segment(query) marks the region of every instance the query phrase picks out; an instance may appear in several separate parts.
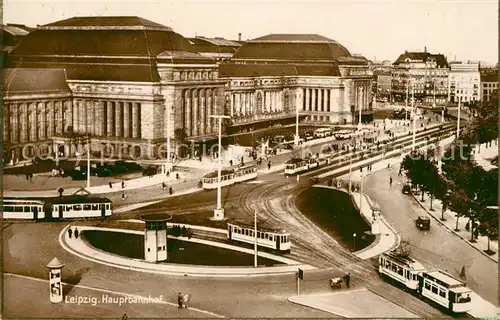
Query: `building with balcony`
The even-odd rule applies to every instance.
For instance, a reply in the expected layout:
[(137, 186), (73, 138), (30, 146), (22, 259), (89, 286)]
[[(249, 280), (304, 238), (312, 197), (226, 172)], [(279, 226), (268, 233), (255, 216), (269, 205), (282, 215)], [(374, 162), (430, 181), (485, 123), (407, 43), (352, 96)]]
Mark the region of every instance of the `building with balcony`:
[[(4, 142), (18, 146), (33, 142), (51, 140), (56, 145), (54, 149), (73, 153), (73, 148), (69, 148), (75, 135), (90, 134), (93, 150), (100, 150), (105, 153), (127, 157), (156, 157), (165, 152), (167, 135), (174, 141), (176, 129), (185, 130), (188, 140), (215, 139), (217, 132), (217, 125), (210, 115), (221, 113), (222, 106), (217, 103), (223, 99), (224, 81), (219, 78), (217, 64), (213, 58), (200, 55), (189, 41), (166, 26), (138, 17), (76, 17), (41, 26), (27, 35), (21, 43), (11, 52), (10, 67), (16, 69), (9, 74), (29, 76), (31, 72), (43, 74), (39, 69), (63, 69), (66, 83), (65, 91), (58, 91), (57, 99), (43, 95), (29, 101), (19, 94), (18, 86), (3, 82), (12, 93), (4, 98), (9, 110), (9, 122), (19, 133), (4, 136)], [(17, 117), (30, 115), (30, 122), (54, 128), (37, 134), (28, 130), (27, 123), (20, 122)], [(45, 92), (44, 78), (37, 77), (37, 82), (30, 84), (29, 92)], [(62, 84), (58, 82), (52, 91), (62, 88)], [(17, 72), (21, 69), (27, 69), (23, 75)], [(59, 81), (63, 75), (59, 72), (57, 76)]]
[[(189, 41), (194, 45), (195, 49), (200, 55), (213, 58), (218, 62), (224, 61), (230, 59), (241, 46), (242, 44), (239, 42), (228, 40), (218, 37), (213, 38), (209, 38), (198, 36), (194, 38), (188, 38)], [(241, 33), (239, 39), (241, 42)]]
[(487, 72), (481, 72), (480, 78), (481, 80), (480, 100), (483, 101), (489, 101), (495, 98), (498, 93), (498, 70), (493, 70), (495, 71)]
[(316, 124), (346, 124), (358, 121), (357, 115), (360, 107), (362, 111), (362, 121), (372, 120), (371, 99), (371, 86), (372, 76), (365, 58), (351, 55), (349, 51), (336, 41), (319, 35), (299, 34), (272, 34), (248, 41), (238, 50), (230, 61), (220, 65), (220, 76), (227, 80), (226, 94), (230, 105), (229, 112), (233, 121), (232, 132), (245, 132), (275, 125), (285, 125), (295, 122), (297, 109), (304, 121)]
[(455, 62), (450, 64), (449, 78), (448, 85), (448, 101), (453, 104), (460, 102), (467, 103), (480, 100), (480, 81), (479, 64), (467, 62), (467, 63)]
[(435, 105), (445, 105), (448, 100), (448, 76), (449, 68), (447, 60), (445, 56), (441, 54), (430, 54), (425, 47), (424, 52), (411, 51), (413, 52), (406, 51), (397, 58), (393, 65), (392, 76), (392, 86), (391, 84), (392, 97), (394, 101), (403, 102), (409, 97), (411, 97), (413, 91), (416, 104)]

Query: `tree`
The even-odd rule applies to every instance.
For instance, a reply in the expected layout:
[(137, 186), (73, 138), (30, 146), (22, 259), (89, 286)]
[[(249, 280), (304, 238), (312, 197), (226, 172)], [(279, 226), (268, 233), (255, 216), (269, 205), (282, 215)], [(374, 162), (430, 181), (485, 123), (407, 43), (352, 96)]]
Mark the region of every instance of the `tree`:
[(498, 209), (491, 209), (485, 208), (480, 216), (480, 221), (481, 221), (479, 225), (478, 230), (480, 234), (487, 237), (488, 241), (488, 246), (485, 252), (490, 255), (496, 253), (490, 249), (490, 239), (498, 239)]

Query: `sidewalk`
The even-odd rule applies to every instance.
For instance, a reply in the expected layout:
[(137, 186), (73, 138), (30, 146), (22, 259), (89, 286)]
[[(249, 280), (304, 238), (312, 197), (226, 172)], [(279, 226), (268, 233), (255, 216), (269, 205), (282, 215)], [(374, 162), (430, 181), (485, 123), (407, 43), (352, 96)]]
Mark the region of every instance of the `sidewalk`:
[[(289, 259), (264, 252), (258, 252), (259, 256), (281, 262), (287, 264), (283, 266), (263, 267), (220, 267), (159, 263), (153, 263), (143, 260), (128, 258), (109, 253), (92, 247), (81, 239), (69, 238), (67, 230), (73, 225), (69, 225), (59, 233), (59, 243), (65, 250), (78, 257), (98, 263), (122, 269), (130, 270), (147, 273), (152, 273), (182, 276), (219, 277), (231, 277), (264, 276), (294, 273), (299, 269), (306, 270), (313, 270), (317, 268)], [(216, 242), (193, 238), (189, 239), (184, 237), (175, 237), (169, 236), (169, 238), (177, 238), (183, 241), (195, 242), (206, 245), (214, 246), (246, 253), (253, 254), (253, 250)], [(97, 230), (137, 234), (144, 235), (143, 231), (104, 228), (79, 225), (74, 225), (77, 226), (80, 232), (87, 230)]]
[(454, 212), (447, 210), (445, 211), (443, 216), (445, 220), (441, 220), (442, 214), (442, 205), (440, 200), (434, 199), (432, 203), (433, 211), (430, 210), (430, 197), (427, 195), (424, 196), (425, 201), (421, 203), (421, 196), (412, 195), (416, 201), (429, 215), (446, 228), (474, 248), (492, 260), (498, 263), (498, 240), (490, 240), (490, 249), (495, 252), (493, 255), (489, 255), (485, 252), (488, 247), (488, 238), (480, 235), (474, 243), (470, 243), (471, 232), (465, 229), (468, 219), (464, 217), (458, 218), (458, 227), (459, 231), (455, 231), (457, 224), (457, 219)]
[[(161, 185), (164, 181), (167, 185), (174, 185), (181, 182), (195, 178), (201, 177), (204, 173), (194, 172), (173, 171), (168, 177), (166, 174), (157, 174), (150, 177), (148, 176), (144, 176), (139, 178), (127, 180), (122, 180), (126, 183), (122, 189), (121, 181), (112, 183), (112, 187), (108, 184), (105, 185), (93, 186), (84, 189), (93, 194), (106, 194), (130, 191), (148, 187)], [(4, 197), (58, 197), (59, 193), (55, 190), (20, 191), (4, 190)], [(64, 190), (63, 195), (71, 195), (82, 188), (69, 188)], [(179, 179), (176, 179), (176, 174), (179, 174)]]

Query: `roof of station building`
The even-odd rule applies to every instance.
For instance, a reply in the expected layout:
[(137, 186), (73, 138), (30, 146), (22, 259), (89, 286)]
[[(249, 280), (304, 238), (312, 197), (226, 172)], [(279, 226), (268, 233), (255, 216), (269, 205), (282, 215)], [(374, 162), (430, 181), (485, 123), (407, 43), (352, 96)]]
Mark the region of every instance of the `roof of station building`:
[(340, 76), (340, 72), (338, 66), (334, 64), (264, 64), (260, 63), (244, 64), (227, 63), (219, 65), (219, 75), (222, 77), (252, 77), (275, 76)]
[(63, 68), (67, 70), (68, 79), (114, 81), (139, 81), (154, 82), (160, 80), (156, 65), (158, 56), (165, 52), (169, 52), (170, 63), (184, 63), (209, 64), (214, 63), (213, 59), (199, 55), (193, 45), (185, 38), (168, 27), (139, 17), (75, 17), (41, 26), (26, 36), (18, 47), (11, 52), (11, 65), (33, 68)]
[(3, 69), (3, 90), (5, 96), (29, 94), (47, 94), (66, 93), (70, 95), (71, 91), (67, 84), (65, 70), (61, 69), (30, 69), (19, 68), (15, 69)]
[(209, 38), (198, 36), (194, 38), (189, 38), (189, 40), (195, 47), (198, 52), (208, 52), (225, 53), (229, 53), (234, 54), (241, 45), (241, 44), (235, 41), (229, 40), (222, 38), (217, 37), (215, 38)]
[(340, 57), (351, 57), (350, 53), (346, 48), (336, 41), (320, 35), (314, 34), (270, 34), (249, 41), (239, 48), (233, 57), (234, 60), (276, 60), (299, 61), (334, 61)]

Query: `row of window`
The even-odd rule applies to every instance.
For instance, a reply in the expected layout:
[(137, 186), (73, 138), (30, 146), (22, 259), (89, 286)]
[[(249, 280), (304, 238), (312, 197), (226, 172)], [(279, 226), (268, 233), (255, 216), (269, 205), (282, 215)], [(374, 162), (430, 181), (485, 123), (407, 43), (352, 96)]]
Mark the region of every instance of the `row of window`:
[(239, 170), (235, 172), (235, 176), (241, 176), (251, 174), (257, 172), (257, 167), (252, 167), (254, 168), (243, 169), (245, 170)]
[(43, 206), (21, 206), (23, 205), (13, 206), (6, 205), (2, 207), (3, 212), (43, 212), (44, 210)]
[[(218, 183), (218, 177), (213, 177), (215, 178), (203, 178), (203, 182), (206, 183), (210, 184), (214, 183)], [(233, 180), (234, 178), (234, 174), (229, 174), (227, 175), (221, 175), (221, 182), (226, 181)]]
[[(276, 235), (270, 234), (265, 232), (257, 231), (257, 238), (267, 240), (274, 241), (278, 238), (280, 243), (288, 243), (289, 241), (289, 236), (287, 235)], [(237, 234), (246, 235), (244, 236), (254, 237), (254, 230), (244, 229), (239, 228), (237, 227), (233, 227), (233, 232)]]
[(186, 72), (182, 71), (184, 72), (180, 72), (180, 80), (202, 80), (213, 79), (217, 79), (217, 74), (214, 72), (207, 71), (203, 72), (198, 72), (190, 71)]
[(483, 87), (488, 88), (488, 87), (491, 88), (496, 88), (498, 87), (498, 83), (494, 82), (496, 83), (483, 83)]
[(64, 211), (69, 211), (71, 210), (76, 211), (80, 211), (101, 210), (103, 207), (107, 210), (111, 209), (110, 208), (110, 204), (85, 204), (83, 205), (79, 204), (76, 204), (72, 205), (55, 205), (54, 207), (54, 211), (58, 211), (60, 206), (61, 207), (62, 207)]
[(330, 121), (330, 116), (320, 116), (312, 115), (314, 116), (309, 116), (308, 115), (307, 120), (328, 122)]
[(429, 282), (428, 280), (424, 280), (424, 288), (427, 290), (431, 291), (433, 294), (438, 295), (444, 298), (446, 298), (446, 291), (442, 289), (437, 287), (436, 285)]
[(401, 276), (405, 277), (409, 280), (412, 280), (416, 281), (417, 279), (417, 275), (415, 274), (411, 274), (411, 272), (407, 269), (405, 269), (399, 265), (390, 261), (385, 259), (381, 259), (382, 261), (381, 266), (391, 271), (400, 275)]

